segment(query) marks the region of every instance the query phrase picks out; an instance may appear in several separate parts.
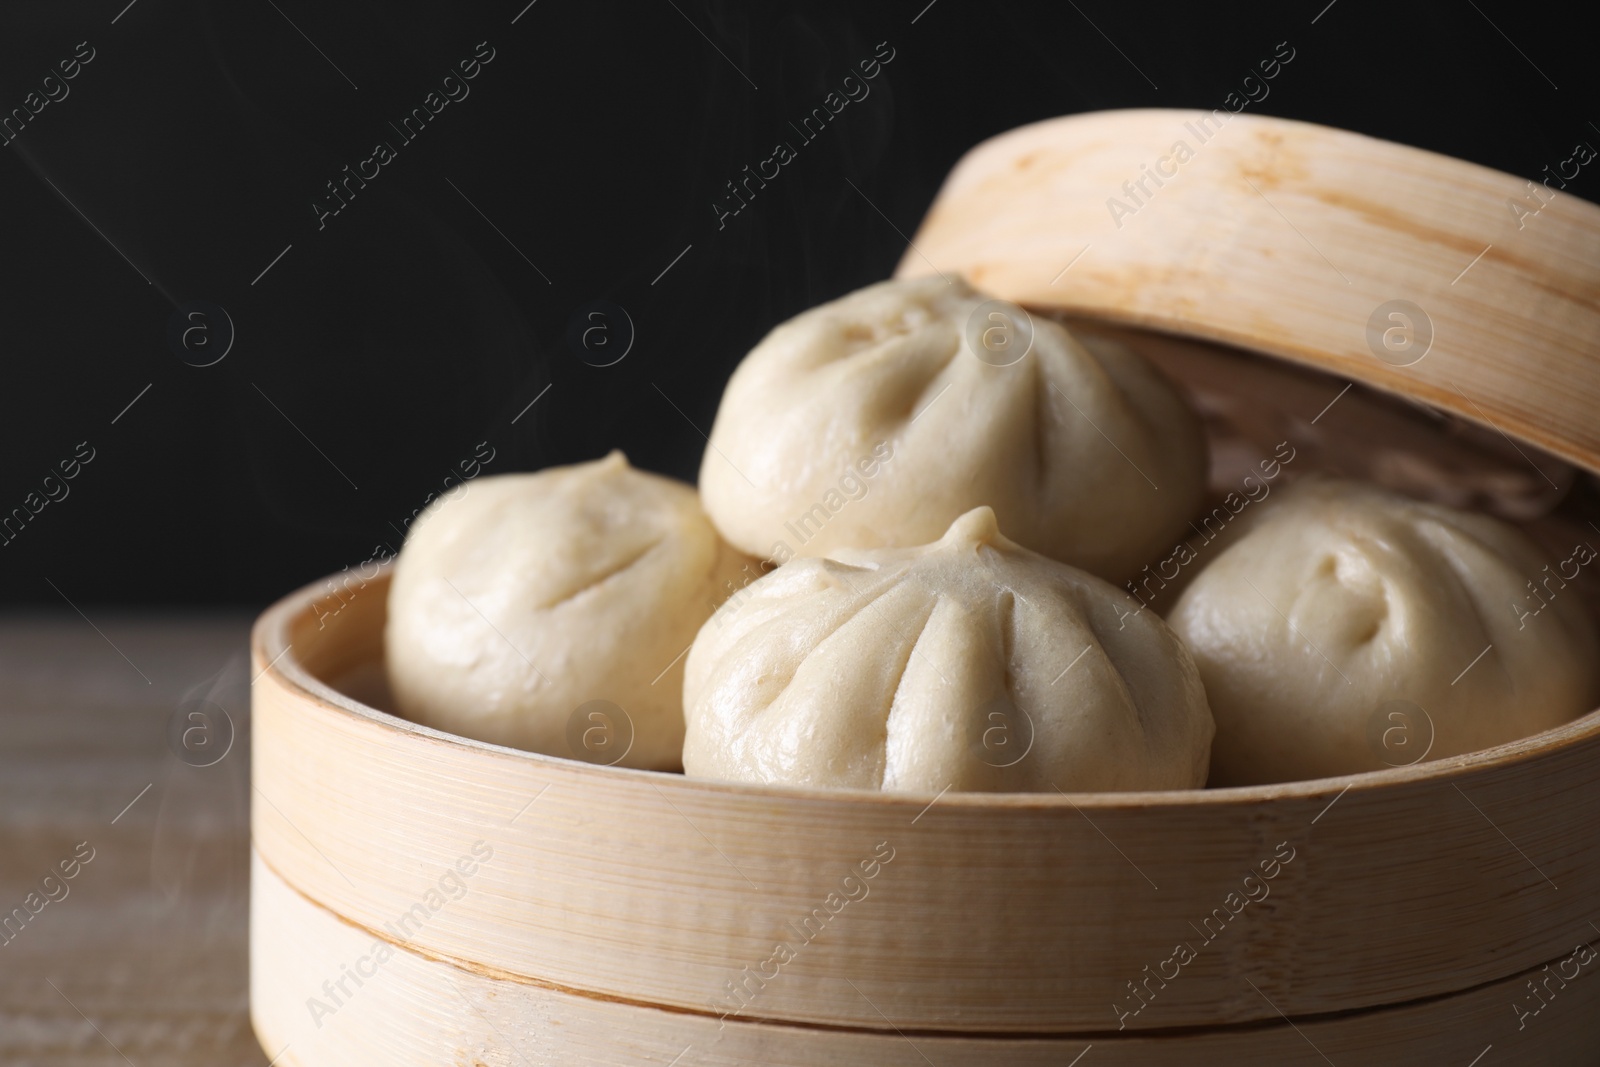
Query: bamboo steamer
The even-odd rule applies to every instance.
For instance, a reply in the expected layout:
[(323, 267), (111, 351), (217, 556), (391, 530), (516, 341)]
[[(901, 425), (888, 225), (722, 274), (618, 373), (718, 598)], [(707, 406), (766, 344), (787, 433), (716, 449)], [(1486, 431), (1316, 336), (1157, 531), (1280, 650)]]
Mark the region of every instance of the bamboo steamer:
[[(381, 668), (386, 572), (339, 595), (312, 585), (268, 609), (254, 631), (252, 1014), (265, 1050), (281, 1064), (999, 1064), (1467, 1063), (1484, 1054), (1546, 1064), (1593, 1063), (1600, 1035), (1584, 1024), (1600, 1003), (1588, 948), (1599, 890), (1600, 713), (1487, 752), (1350, 777), (1261, 787), (1145, 794), (907, 796), (723, 784), (576, 762), (465, 740), (388, 715)], [(1083, 246), (1123, 161), (1159, 157), (1182, 115), (1137, 111), (1060, 120), (1008, 134), (974, 150), (952, 175), (901, 269), (955, 271), (1028, 306), (1224, 340), (1484, 420), (1595, 471), (1595, 377), (1584, 362), (1600, 331), (1600, 209), (1558, 197), (1518, 237), (1545, 244), (1480, 257), (1494, 291), (1434, 292), (1429, 272), (1454, 246), (1503, 237), (1485, 204), (1516, 181), (1453, 160), (1316, 127), (1240, 116), (1155, 198), (1122, 228), (1169, 226), (1172, 249), (1149, 234), (1051, 279)], [(1376, 358), (1365, 341), (1368, 302), (1410, 298), (1432, 317), (1435, 351), (1407, 368)], [(1384, 185), (1433, 189), (1426, 227), (1355, 209)], [(1255, 182), (1295, 224), (1271, 229), (1222, 187), (1272, 142)], [(1340, 264), (1361, 299), (1333, 290), (1296, 230), (1330, 255), (1381, 248)], [(1283, 367), (1199, 345), (1228, 376), (1279, 374)], [(1238, 907), (1243, 877), (1278, 859), (1266, 899)], [(1557, 514), (1536, 528), (1558, 545), (1580, 536)], [(1184, 221), (1202, 202), (1234, 209), (1232, 221)], [(1244, 269), (1249, 292), (1226, 291), (1209, 272)], [(842, 895), (842, 878), (875, 859), (875, 873)], [(1058, 257), (1039, 287), (1029, 270)], [(1203, 241), (1208, 268), (1186, 264)], [(1453, 405), (1438, 381), (1464, 388)]]

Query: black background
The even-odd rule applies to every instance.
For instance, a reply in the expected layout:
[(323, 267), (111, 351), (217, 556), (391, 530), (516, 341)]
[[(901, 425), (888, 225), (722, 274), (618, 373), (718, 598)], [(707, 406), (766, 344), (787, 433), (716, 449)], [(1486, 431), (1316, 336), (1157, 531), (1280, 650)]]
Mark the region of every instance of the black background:
[[(1355, 0), (1209, 5), (1082, 1), (1045, 5), (913, 0), (889, 4), (737, 5), (702, 0), (314, 3), (304, 0), (10, 2), (0, 9), (0, 114), (8, 114), (85, 40), (96, 56), (0, 153), (0, 514), (10, 512), (85, 440), (95, 459), (0, 552), (0, 603), (263, 603), (319, 576), (399, 546), (397, 528), (482, 440), (495, 450), (490, 475), (594, 458), (620, 446), (637, 465), (692, 479), (726, 374), (767, 328), (808, 306), (888, 275), (951, 164), (979, 140), (1024, 123), (1076, 111), (1126, 107), (1213, 107), (1284, 40), (1297, 56), (1252, 111), (1316, 121), (1449, 153), (1533, 179), (1583, 140), (1600, 146), (1593, 37), (1569, 5)], [(862, 102), (850, 104), (745, 210), (720, 227), (712, 204), (747, 163), (753, 166), (883, 41), (895, 52)], [(625, 307), (637, 336), (626, 360), (600, 369), (578, 360), (564, 339), (575, 311), (598, 298)], [(187, 366), (166, 340), (174, 308), (197, 299), (225, 307), (237, 330), (233, 350), (212, 367)], [(495, 57), (410, 145), (388, 130), (483, 40)], [(399, 155), (320, 231), (312, 203), (384, 139)], [(1568, 190), (1593, 200), (1600, 185), (1586, 169)]]

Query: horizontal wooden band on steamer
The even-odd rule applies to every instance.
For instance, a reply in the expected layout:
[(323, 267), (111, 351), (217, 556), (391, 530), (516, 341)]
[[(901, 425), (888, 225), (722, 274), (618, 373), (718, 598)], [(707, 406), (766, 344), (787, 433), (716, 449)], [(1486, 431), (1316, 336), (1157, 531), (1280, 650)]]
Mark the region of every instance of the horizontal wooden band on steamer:
[[(1513, 1060), (1551, 1067), (1578, 1067), (1600, 1056), (1600, 1037), (1589, 1023), (1600, 1004), (1600, 986), (1581, 975), (1564, 988), (1552, 982), (1545, 1007), (1520, 1022), (1508, 1005), (1533, 999), (1525, 984), (1543, 973), (1521, 974), (1465, 993), (1390, 1009), (1177, 1034), (1101, 1033), (1086, 1037), (1037, 1038), (823, 1030), (673, 1012), (503, 981), (401, 948), (378, 963), (370, 936), (299, 894), (256, 856), (253, 861), (252, 1017), (263, 1046), (284, 1067), (341, 1067), (354, 1063), (381, 1063), (400, 1067), (508, 1063), (539, 1067), (640, 1067), (677, 1062), (702, 1067), (922, 1067), (931, 1062), (943, 1067), (1066, 1067), (1088, 1047), (1095, 1063), (1133, 1067), (1230, 1067), (1242, 1063), (1322, 1067), (1328, 1062), (1400, 1067), (1418, 1063), (1468, 1063), (1489, 1044)], [(358, 966), (368, 977), (327, 994), (322, 985)]]

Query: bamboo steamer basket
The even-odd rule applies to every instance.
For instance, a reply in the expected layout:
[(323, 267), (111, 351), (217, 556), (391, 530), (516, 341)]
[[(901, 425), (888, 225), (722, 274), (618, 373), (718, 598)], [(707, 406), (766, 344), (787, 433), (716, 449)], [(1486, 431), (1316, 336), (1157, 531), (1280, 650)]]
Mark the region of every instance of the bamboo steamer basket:
[[(1339, 779), (1172, 793), (909, 796), (725, 784), (558, 759), (463, 739), (389, 715), (381, 676), (387, 573), (331, 593), (318, 584), (269, 608), (254, 630), (252, 1016), (264, 1049), (279, 1064), (716, 1064), (851, 1065), (1364, 1063), (1595, 1062), (1600, 984), (1587, 948), (1600, 889), (1600, 712), (1497, 749)], [(1104, 200), (1172, 146), (1191, 113), (1120, 112), (1044, 122), (979, 145), (953, 172), (903, 261), (901, 273), (962, 272), (983, 288), (1036, 309), (1188, 335), (1330, 371), (1328, 394), (1358, 405), (1371, 388), (1446, 408), (1517, 439), (1542, 478), (1561, 466), (1528, 443), (1596, 472), (1599, 377), (1588, 362), (1600, 329), (1600, 209), (1558, 195), (1519, 231), (1505, 203), (1524, 183), (1456, 160), (1305, 124), (1237, 115), (1118, 230)], [(1366, 330), (1375, 307), (1409, 299), (1430, 317), (1433, 351), (1407, 367), (1374, 355)], [(1263, 380), (1284, 365), (1167, 336), (1155, 348), (1203, 351), (1228, 381)], [(1260, 863), (1288, 854), (1264, 899), (1234, 913), (1228, 897)], [(887, 855), (856, 900), (838, 896), (844, 875)], [(1580, 536), (1557, 514), (1535, 528), (1556, 545)], [(1194, 954), (1171, 973), (1179, 942)]]

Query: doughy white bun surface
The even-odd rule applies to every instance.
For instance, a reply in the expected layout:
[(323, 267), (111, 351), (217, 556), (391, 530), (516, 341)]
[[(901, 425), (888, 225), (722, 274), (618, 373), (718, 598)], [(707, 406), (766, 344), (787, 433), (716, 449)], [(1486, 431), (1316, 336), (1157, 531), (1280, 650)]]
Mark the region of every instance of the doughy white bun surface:
[(430, 507), (413, 527), (394, 569), (385, 636), (388, 678), (401, 713), (415, 721), (476, 739), (554, 755), (641, 768), (677, 769), (683, 735), (681, 654), (750, 562), (720, 540), (689, 485), (632, 469), (619, 451), (602, 460), (533, 473), (483, 477)]
[(729, 780), (913, 792), (1160, 790), (1204, 785), (1213, 726), (1196, 668), (1182, 645), (1154, 612), (1139, 612), (1135, 599), (1092, 575), (1028, 551), (1002, 537), (989, 507), (963, 515), (934, 544), (908, 549), (841, 550), (832, 558), (797, 558), (753, 584), (705, 624), (690, 651), (685, 682), (685, 770), (689, 775)]
[(1101, 338), (1079, 342), (1053, 319), (1032, 315), (1032, 348), (1009, 366), (984, 341), (984, 330), (1002, 322), (978, 311), (989, 298), (962, 281), (937, 278), (882, 282), (812, 309), (778, 326), (745, 357), (726, 386), (698, 479), (707, 511), (727, 539), (747, 553), (779, 561), (855, 547), (917, 546), (938, 539), (956, 518), (976, 506), (991, 505), (1007, 535), (1026, 547), (1114, 581), (1122, 581), (1179, 538), (1203, 494), (1208, 457), (1200, 422), (1178, 390), (1151, 364), (1122, 345)]
[(1594, 623), (1577, 590), (1557, 577), (1538, 599), (1530, 588), (1559, 569), (1521, 533), (1495, 518), (1416, 501), (1363, 483), (1316, 479), (1298, 483), (1266, 505), (1247, 532), (1203, 569), (1174, 606), (1168, 620), (1195, 656), (1218, 727), (1212, 750), (1212, 785), (1237, 785), (1318, 778), (1406, 765), (1487, 748), (1554, 727), (1592, 709), (1600, 698), (1600, 655)]

